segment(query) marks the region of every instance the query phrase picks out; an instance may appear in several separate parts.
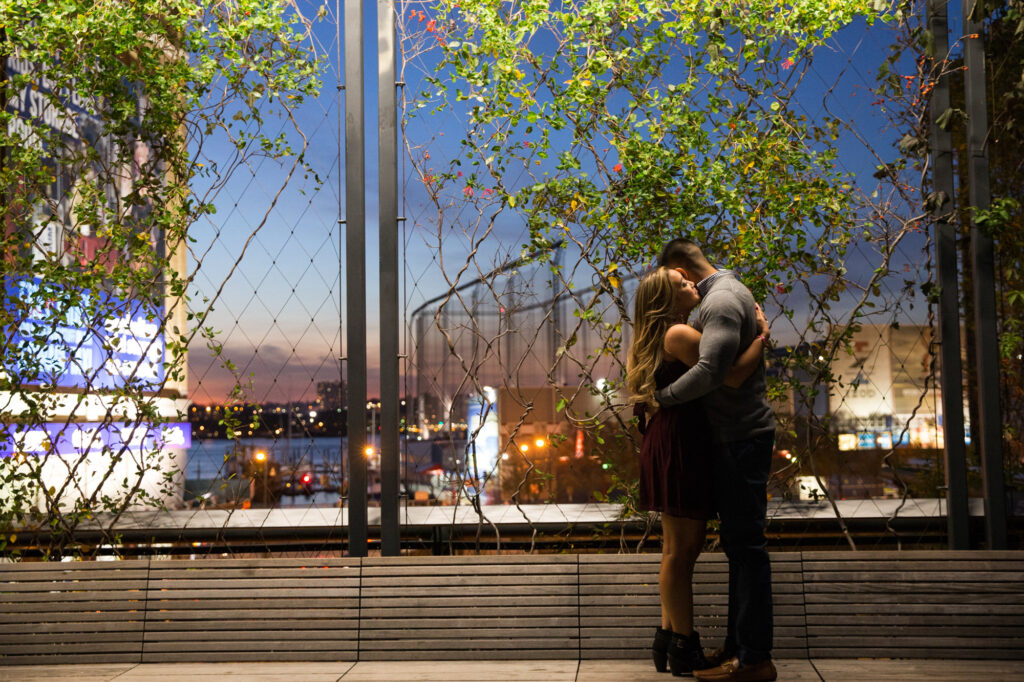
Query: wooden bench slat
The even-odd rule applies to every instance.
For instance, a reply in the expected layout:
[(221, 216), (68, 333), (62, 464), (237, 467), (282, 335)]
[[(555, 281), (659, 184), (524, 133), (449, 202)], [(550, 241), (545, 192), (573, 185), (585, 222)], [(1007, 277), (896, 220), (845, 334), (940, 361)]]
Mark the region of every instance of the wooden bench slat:
[[(578, 648), (579, 644), (578, 638), (574, 636), (557, 637), (510, 638), (502, 637), (489, 638), (485, 637), (474, 638), (473, 643), (456, 642), (455, 650), (503, 650), (560, 649)], [(360, 640), (360, 651), (380, 651), (393, 650), (438, 652), (453, 648), (451, 640), (440, 638), (430, 638), (422, 637), (414, 640), (400, 639), (370, 639)]]
[(478, 576), (555, 576), (560, 575), (575, 576), (577, 572), (577, 565), (573, 563), (543, 564), (526, 564), (518, 563), (509, 565), (493, 564), (472, 565), (471, 572), (467, 570), (467, 566), (447, 564), (441, 565), (424, 565), (406, 564), (395, 566), (371, 566), (363, 568), (362, 579), (390, 578), (394, 579), (409, 578), (452, 576), (462, 577), (467, 575)]
[(876, 625), (853, 625), (847, 624), (837, 625), (809, 624), (807, 630), (813, 637), (829, 637), (848, 636), (852, 637), (871, 636), (894, 638), (917, 637), (955, 637), (971, 640), (1004, 637), (1013, 637), (1024, 638), (1024, 633), (1018, 625), (983, 624), (979, 625), (936, 625), (932, 619), (922, 620), (917, 623), (893, 625), (883, 622)]
[[(986, 608), (984, 614), (946, 614), (951, 616), (951, 621), (959, 625), (975, 627), (993, 625), (1011, 625), (1024, 628), (1024, 612), (1018, 610), (1016, 615), (1001, 615), (988, 613)], [(935, 618), (942, 615), (931, 612), (915, 614), (895, 613), (884, 614), (884, 626), (910, 626), (923, 623), (931, 627), (936, 625)], [(880, 623), (879, 618), (880, 614), (842, 614), (842, 622), (844, 626), (853, 627), (864, 625), (875, 627)], [(837, 621), (834, 612), (829, 609), (829, 613), (810, 613), (806, 615), (807, 626), (831, 626)]]
[(233, 579), (182, 579), (151, 581), (148, 586), (150, 591), (159, 590), (225, 589), (239, 590), (244, 589), (257, 589), (261, 588), (290, 590), (295, 589), (340, 588), (358, 589), (359, 583), (358, 578), (336, 578), (332, 577), (312, 578), (304, 578), (300, 579), (292, 578), (255, 578)]
[[(538, 626), (528, 627), (450, 628), (441, 626), (442, 620), (430, 627), (416, 628), (360, 629), (361, 642), (384, 640), (413, 640), (419, 642), (425, 639), (434, 640), (445, 640), (456, 639), (478, 641), (500, 640), (504, 639), (533, 640), (537, 638)], [(564, 638), (578, 637), (579, 629), (574, 623), (571, 627), (544, 627), (543, 632), (545, 637)]]
[(961, 593), (948, 591), (908, 593), (887, 593), (879, 591), (872, 592), (857, 590), (855, 599), (850, 597), (850, 592), (845, 591), (827, 592), (809, 592), (805, 594), (806, 604), (819, 603), (842, 604), (853, 603), (866, 604), (889, 603), (897, 596), (912, 604), (931, 604), (962, 603), (967, 602), (966, 595), (970, 595), (969, 603), (998, 605), (1009, 604), (1024, 604), (1024, 595), (1011, 595), (996, 593), (989, 594)]
[(805, 607), (808, 613), (841, 616), (848, 614), (872, 614), (882, 616), (905, 614), (953, 615), (966, 614), (1019, 614), (1023, 611), (1020, 606), (994, 603), (990, 604), (936, 603), (893, 603), (891, 599), (882, 599), (875, 603), (847, 603), (837, 600), (815, 602), (808, 600)]
[(863, 585), (867, 583), (894, 590), (921, 585), (928, 589), (953, 587), (951, 588), (982, 586), (1010, 592), (1024, 591), (1024, 571), (1007, 572), (1003, 575), (1007, 578), (995, 578), (992, 573), (968, 571), (962, 573), (948, 572), (903, 572), (889, 571), (877, 573), (838, 572), (832, 573), (807, 573), (806, 585), (814, 589), (827, 585)]
[(357, 652), (356, 648), (340, 648), (332, 651), (302, 651), (300, 656), (293, 651), (224, 651), (202, 652), (145, 652), (142, 656), (141, 663), (225, 663), (248, 662), (292, 662), (297, 660), (313, 662), (319, 661), (344, 663), (356, 660)]
[(382, 568), (398, 568), (405, 565), (426, 566), (442, 566), (446, 565), (469, 566), (474, 566), (490, 564), (523, 564), (533, 567), (557, 564), (569, 564), (574, 566), (579, 562), (577, 557), (582, 555), (550, 554), (520, 555), (509, 554), (501, 555), (465, 555), (374, 557), (366, 557), (362, 559), (362, 566), (364, 571), (370, 571)]
[(826, 561), (806, 560), (803, 564), (804, 574), (813, 574), (829, 572), (854, 572), (875, 571), (884, 573), (892, 570), (912, 572), (928, 572), (935, 571), (948, 572), (979, 571), (1000, 573), (1005, 572), (1021, 572), (1020, 559), (996, 561), (990, 560), (934, 560), (902, 559), (895, 557), (888, 560), (863, 561), (853, 558), (843, 561)]
[(140, 648), (141, 638), (121, 638), (115, 641), (93, 642), (59, 642), (43, 644), (27, 644), (15, 646), (5, 646), (5, 652), (12, 656), (32, 654), (46, 654), (95, 653), (103, 652), (118, 653), (129, 653), (138, 652)]
[(467, 587), (492, 587), (503, 588), (507, 586), (515, 586), (526, 585), (540, 587), (547, 585), (577, 585), (577, 578), (575, 573), (556, 574), (543, 576), (542, 581), (538, 581), (537, 576), (518, 573), (498, 576), (494, 575), (479, 576), (473, 575), (445, 576), (411, 576), (397, 579), (392, 577), (382, 578), (376, 577), (364, 577), (361, 583), (363, 589), (384, 588), (399, 589), (403, 588), (438, 587), (452, 588)]
[(304, 587), (283, 589), (269, 588), (217, 589), (196, 588), (192, 589), (161, 589), (149, 590), (147, 595), (150, 600), (164, 601), (171, 600), (199, 600), (203, 601), (229, 599), (290, 599), (297, 600), (305, 598), (359, 598), (359, 587), (325, 587), (320, 589), (313, 587)]
[(284, 567), (271, 569), (263, 568), (185, 568), (165, 569), (151, 572), (150, 582), (184, 580), (259, 580), (270, 579), (275, 580), (300, 579), (312, 581), (324, 579), (345, 579), (359, 581), (359, 569), (357, 565), (347, 567)]
[[(480, 618), (495, 617), (516, 616), (527, 617), (535, 615), (546, 616), (577, 616), (578, 606), (575, 599), (569, 600), (560, 600), (560, 603), (535, 606), (517, 599), (503, 605), (491, 604), (483, 607), (477, 602), (473, 604), (460, 606), (455, 611), (462, 617), (478, 613)], [(434, 606), (391, 608), (381, 608), (375, 605), (361, 608), (362, 619), (406, 617), (412, 618), (437, 617), (438, 611)]]
[[(427, 660), (574, 660), (578, 658), (578, 647), (573, 646), (565, 648), (531, 649), (468, 649), (446, 650), (441, 649), (428, 652), (430, 658), (422, 657)], [(402, 660), (401, 656), (390, 650), (383, 650), (361, 649), (359, 653), (359, 661), (379, 661)]]
[(159, 620), (147, 619), (145, 628), (147, 632), (194, 630), (199, 626), (206, 633), (271, 629), (281, 631), (304, 630), (314, 630), (357, 629), (360, 624), (354, 611), (350, 616), (326, 619), (304, 618), (293, 613), (290, 618), (265, 619), (253, 618), (224, 620), (219, 618), (215, 619), (203, 618), (198, 622), (194, 619)]
[(237, 631), (188, 629), (182, 630), (147, 630), (142, 637), (146, 647), (155, 642), (182, 642), (182, 648), (190, 648), (194, 642), (205, 642), (212, 646), (219, 643), (286, 641), (300, 640), (304, 642), (311, 640), (320, 641), (355, 640), (355, 627), (348, 629), (280, 629), (273, 626), (262, 630), (249, 629)]
[(100, 664), (115, 663), (138, 663), (142, 661), (138, 651), (128, 653), (110, 652), (101, 653), (91, 652), (81, 652), (49, 653), (45, 655), (17, 654), (6, 654), (0, 661), (0, 668), (5, 666), (42, 665)]
[[(198, 640), (185, 643), (175, 640), (145, 641), (144, 650), (147, 654), (164, 651), (173, 652), (191, 651), (198, 652), (278, 651), (336, 651), (344, 647), (344, 639), (332, 639), (320, 637), (293, 640), (268, 636), (252, 640), (228, 640), (220, 641)], [(355, 647), (354, 637), (350, 639)]]
[[(837, 648), (812, 646), (807, 649), (811, 658), (888, 658), (931, 659), (994, 659), (993, 650), (952, 647), (922, 648), (904, 647), (897, 645), (889, 647)], [(998, 650), (998, 658), (1004, 660), (1024, 660), (1024, 648)]]
[(215, 558), (205, 559), (157, 559), (149, 560), (149, 569), (155, 575), (164, 570), (192, 570), (203, 571), (208, 570), (239, 569), (259, 571), (296, 568), (317, 569), (324, 568), (358, 568), (364, 560), (359, 558), (332, 557), (330, 558), (276, 558), (242, 559)]
[(129, 628), (119, 631), (94, 631), (23, 633), (15, 635), (0, 635), (0, 650), (15, 649), (25, 645), (38, 644), (54, 644), (89, 645), (110, 642), (138, 641), (139, 637), (132, 636), (143, 632), (143, 625), (140, 621), (137, 627)]
[[(995, 637), (975, 638), (932, 636), (927, 637), (901, 636), (898, 640), (898, 646), (909, 648), (946, 648), (963, 649), (980, 648), (992, 650), (1013, 649), (1024, 648), (1024, 637)], [(894, 646), (894, 638), (881, 636), (819, 636), (813, 632), (808, 632), (808, 646), (833, 648), (844, 647), (884, 648)]]
[[(256, 609), (240, 607), (236, 603), (234, 608), (210, 610), (197, 608), (194, 604), (178, 604), (176, 609), (166, 609), (161, 605), (151, 605), (147, 613), (147, 621), (173, 620), (177, 621), (200, 620), (241, 620), (264, 619), (270, 621), (295, 619), (298, 612), (293, 608)], [(312, 618), (353, 618), (359, 615), (358, 605), (354, 604), (349, 607), (326, 608), (322, 607), (302, 609), (301, 615)]]

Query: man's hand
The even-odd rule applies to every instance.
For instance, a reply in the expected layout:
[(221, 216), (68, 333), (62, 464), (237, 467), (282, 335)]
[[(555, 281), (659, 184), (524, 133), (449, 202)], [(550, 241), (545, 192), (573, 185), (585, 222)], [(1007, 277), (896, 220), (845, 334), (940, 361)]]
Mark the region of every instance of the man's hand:
[(766, 340), (770, 338), (771, 333), (769, 324), (765, 315), (760, 305), (756, 304), (755, 303), (756, 319), (759, 329), (758, 334), (764, 336)]

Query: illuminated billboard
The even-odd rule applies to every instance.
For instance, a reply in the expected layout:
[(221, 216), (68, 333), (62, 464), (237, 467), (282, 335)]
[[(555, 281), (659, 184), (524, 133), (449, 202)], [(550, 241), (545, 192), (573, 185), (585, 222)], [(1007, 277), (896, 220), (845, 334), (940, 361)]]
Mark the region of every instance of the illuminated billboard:
[[(38, 158), (45, 185), (22, 195), (16, 175), (6, 190), (16, 199), (3, 206), (3, 226), (6, 236), (16, 235), (21, 265), (3, 270), (2, 338), (3, 362), (0, 374), (11, 386), (0, 394), (8, 414), (0, 428), (0, 476), (21, 486), (0, 489), (0, 506), (13, 503), (22, 492), (42, 510), (53, 501), (48, 491), (58, 490), (59, 504), (73, 507), (84, 499), (125, 499), (130, 506), (181, 505), (186, 451), (192, 442), (189, 424), (177, 422), (185, 408), (183, 378), (168, 369), (165, 329), (167, 310), (174, 309), (161, 272), (134, 279), (134, 289), (112, 274), (137, 271), (152, 265), (129, 258), (141, 244), (159, 258), (167, 255), (163, 231), (149, 216), (154, 203), (146, 188), (164, 179), (164, 165), (153, 156), (145, 128), (149, 99), (132, 83), (123, 83), (134, 100), (133, 121), (114, 135), (103, 115), (103, 103), (85, 100), (66, 83), (57, 84), (16, 49), (1, 62), (9, 143)], [(184, 272), (183, 252), (173, 266)], [(174, 320), (180, 334), (185, 328), (184, 320)]]
[(52, 454), (60, 456), (72, 456), (95, 450), (107, 449), (113, 452), (126, 451), (145, 452), (165, 448), (191, 448), (191, 425), (187, 423), (153, 424), (149, 423), (123, 422), (105, 423), (95, 422), (46, 424), (29, 427), (9, 426), (0, 441), (0, 458), (16, 455), (37, 455)]
[[(75, 292), (76, 303), (62, 308), (59, 317), (37, 306), (9, 332), (9, 337), (21, 352), (23, 364), (31, 357), (31, 367), (10, 367), (21, 374), (21, 382), (30, 385), (44, 384), (66, 388), (118, 389), (130, 385), (145, 390), (158, 391), (164, 380), (164, 339), (160, 322), (161, 310), (146, 306), (136, 301), (127, 301), (105, 292), (86, 291)], [(46, 297), (38, 295), (41, 284), (38, 280), (7, 282), (9, 298), (39, 300)]]
[(938, 379), (931, 376), (934, 359), (929, 349), (932, 329), (922, 325), (863, 325), (850, 338), (850, 353), (839, 353), (831, 367), (835, 377), (829, 396), (829, 405), (837, 433), (838, 449), (842, 451), (885, 449), (907, 446), (929, 448), (942, 448), (944, 443), (941, 415), (937, 414), (939, 401)]
[[(497, 404), (497, 393), (493, 388), (485, 386), (482, 390), (482, 395), (471, 395), (468, 401), (467, 412), (467, 431), (471, 445), (469, 452), (475, 454), (475, 462), (476, 472), (482, 477), (489, 475), (496, 465), (499, 454), (499, 426)], [(471, 460), (468, 464), (472, 473), (473, 462)]]

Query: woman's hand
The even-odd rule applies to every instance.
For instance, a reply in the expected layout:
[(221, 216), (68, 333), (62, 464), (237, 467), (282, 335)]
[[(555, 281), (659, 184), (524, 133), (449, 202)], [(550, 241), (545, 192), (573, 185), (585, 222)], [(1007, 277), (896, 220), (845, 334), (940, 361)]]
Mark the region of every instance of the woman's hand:
[(762, 309), (759, 305), (755, 304), (756, 318), (759, 329), (758, 333), (765, 336), (766, 340), (770, 337), (770, 327)]

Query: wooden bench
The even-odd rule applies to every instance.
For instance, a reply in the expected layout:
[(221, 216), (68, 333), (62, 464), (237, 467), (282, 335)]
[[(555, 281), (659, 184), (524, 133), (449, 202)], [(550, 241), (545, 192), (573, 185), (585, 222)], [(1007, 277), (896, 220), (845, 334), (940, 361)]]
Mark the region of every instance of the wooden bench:
[(146, 595), (147, 603), (142, 652), (142, 662), (288, 661), (293, 660), (319, 661), (356, 660), (358, 641), (360, 588), (360, 563), (358, 559), (334, 559), (312, 560), (280, 559), (274, 560), (152, 561)]
[(576, 555), (505, 555), (487, 556), (371, 558), (364, 560), (360, 604), (360, 660), (501, 659), (576, 659), (579, 655), (578, 559)]
[(903, 552), (825, 552), (803, 553), (803, 578), (807, 617), (807, 644), (810, 657), (837, 658), (858, 657), (943, 658), (1024, 658), (1024, 552), (954, 551), (907, 551)]
[[(580, 555), (580, 602), (581, 658), (631, 658), (646, 652), (655, 626), (660, 623), (660, 602), (658, 588), (659, 555)], [(799, 553), (778, 553), (772, 556), (775, 638), (775, 656), (788, 658), (807, 658), (806, 632)], [(725, 636), (727, 612), (728, 576), (725, 555), (716, 553), (702, 555), (697, 563), (694, 580), (695, 627), (700, 633), (705, 644), (718, 645)]]
[(111, 562), (41, 563), (0, 564), (0, 664), (11, 665), (41, 662), (74, 663), (140, 662), (146, 613), (147, 589), (150, 562), (145, 560)]
[[(507, 555), (341, 559), (279, 559), (0, 564), (0, 664), (94, 662), (432, 660), (644, 658), (659, 619), (658, 555), (582, 555)], [(1024, 659), (1024, 552), (797, 552), (772, 554), (775, 613), (775, 656), (782, 658), (891, 657)], [(699, 559), (695, 579), (695, 618), (706, 645), (717, 646), (725, 634), (727, 565), (723, 554), (706, 554)]]

